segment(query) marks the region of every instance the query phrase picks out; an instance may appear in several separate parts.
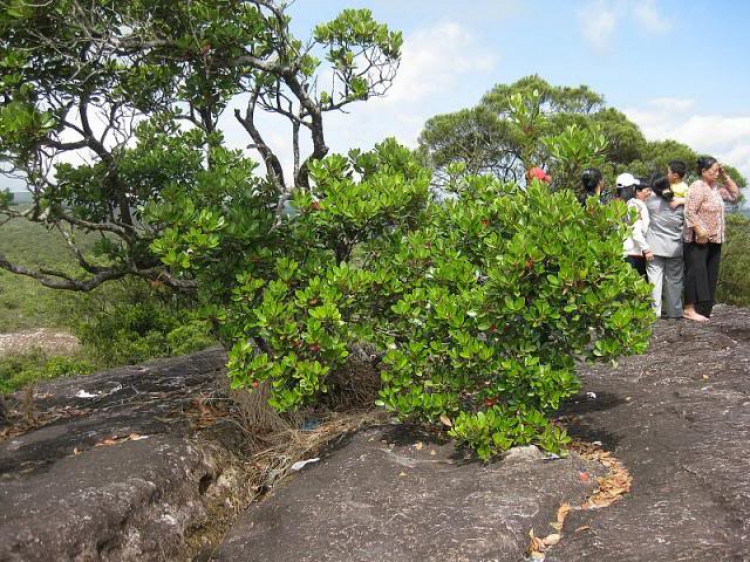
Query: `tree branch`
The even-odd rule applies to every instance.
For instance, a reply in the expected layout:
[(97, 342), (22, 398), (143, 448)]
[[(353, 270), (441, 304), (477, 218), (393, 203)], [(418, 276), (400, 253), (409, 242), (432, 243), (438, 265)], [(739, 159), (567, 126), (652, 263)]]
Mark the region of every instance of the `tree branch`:
[(78, 280), (67, 274), (58, 271), (47, 269), (41, 269), (37, 271), (32, 270), (23, 266), (14, 264), (7, 260), (4, 254), (0, 253), (0, 267), (12, 273), (30, 277), (36, 280), (45, 287), (75, 291), (88, 292), (107, 281), (124, 277), (129, 271), (112, 268), (103, 270), (89, 279), (83, 280)]
[(254, 115), (258, 92), (250, 92), (250, 98), (246, 107), (245, 116), (243, 117), (239, 109), (234, 110), (235, 117), (238, 121), (245, 129), (255, 143), (253, 147), (258, 150), (265, 164), (268, 178), (281, 194), (286, 191), (286, 186), (283, 173), (283, 169), (280, 162), (277, 157), (265, 142), (262, 136), (254, 124)]

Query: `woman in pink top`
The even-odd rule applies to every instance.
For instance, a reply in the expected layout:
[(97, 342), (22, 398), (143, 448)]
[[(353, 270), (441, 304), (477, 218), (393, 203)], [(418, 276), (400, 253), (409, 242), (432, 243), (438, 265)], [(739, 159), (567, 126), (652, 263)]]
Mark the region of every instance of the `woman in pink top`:
[(739, 192), (738, 186), (713, 157), (700, 157), (697, 162), (697, 172), (702, 178), (691, 184), (685, 206), (684, 240), (685, 276), (685, 304), (683, 316), (688, 319), (700, 322), (708, 322), (715, 299), (722, 245), (725, 234), (725, 219), (724, 200), (735, 201)]

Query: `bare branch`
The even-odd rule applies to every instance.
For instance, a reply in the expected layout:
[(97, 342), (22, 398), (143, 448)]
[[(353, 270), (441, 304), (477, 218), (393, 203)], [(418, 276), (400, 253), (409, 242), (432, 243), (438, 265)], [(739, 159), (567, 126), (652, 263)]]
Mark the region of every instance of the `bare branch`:
[(244, 118), (239, 109), (234, 110), (235, 117), (248, 133), (254, 142), (254, 146), (260, 153), (266, 167), (268, 180), (271, 181), (278, 191), (283, 193), (286, 189), (282, 166), (277, 157), (266, 143), (254, 123), (254, 114), (258, 93), (257, 90), (251, 93), (246, 108)]
[(46, 287), (57, 289), (86, 292), (90, 291), (107, 281), (124, 277), (129, 271), (113, 268), (101, 271), (89, 279), (83, 280), (76, 279), (65, 273), (48, 269), (32, 270), (23, 266), (17, 265), (12, 263), (5, 258), (4, 254), (0, 253), (0, 267), (12, 273), (27, 276), (33, 278)]
[(83, 254), (76, 244), (73, 237), (72, 228), (68, 230), (63, 229), (58, 221), (55, 225), (57, 230), (61, 234), (69, 248), (74, 255), (80, 267), (89, 273), (96, 274), (102, 272), (103, 268), (94, 265), (87, 261), (83, 255)]

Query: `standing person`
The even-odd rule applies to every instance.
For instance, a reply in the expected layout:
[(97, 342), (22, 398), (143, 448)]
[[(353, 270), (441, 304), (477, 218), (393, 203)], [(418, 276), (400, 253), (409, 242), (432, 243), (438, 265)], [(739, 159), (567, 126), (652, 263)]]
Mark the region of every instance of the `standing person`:
[[(671, 188), (670, 180), (665, 176), (655, 176), (650, 183), (655, 196), (648, 199), (646, 203), (650, 219), (646, 240), (654, 256), (652, 261), (648, 262), (646, 267), (648, 279), (653, 286), (652, 296), (657, 317), (674, 318), (681, 318), (683, 313), (682, 301), (683, 277), (683, 238), (684, 209), (683, 205), (673, 205), (675, 198)], [(666, 303), (666, 311), (662, 314), (662, 300)]]
[(683, 316), (688, 319), (700, 322), (707, 322), (709, 318), (714, 304), (718, 279), (722, 245), (725, 237), (725, 216), (724, 201), (736, 202), (739, 191), (738, 187), (714, 157), (704, 156), (697, 160), (697, 171), (701, 179), (690, 185), (685, 211), (685, 222), (683, 231), (685, 266), (685, 307)]
[(619, 198), (626, 202), (629, 209), (635, 209), (635, 219), (632, 225), (632, 231), (624, 243), (624, 251), (626, 259), (642, 276), (646, 278), (646, 262), (653, 260), (653, 255), (645, 237), (648, 230), (650, 221), (649, 212), (644, 202), (651, 196), (651, 190), (649, 186), (629, 173), (624, 173), (617, 176), (616, 185)]
[(680, 205), (684, 205), (686, 201), (689, 188), (684, 179), (687, 172), (687, 166), (682, 160), (673, 160), (668, 163), (667, 170), (667, 176), (670, 186), (670, 191), (674, 195), (671, 203), (673, 208)]
[(586, 201), (591, 197), (595, 197), (598, 201), (601, 197), (601, 194), (604, 188), (604, 180), (601, 171), (595, 168), (587, 168), (582, 173), (581, 179), (583, 191), (583, 197), (581, 200), (582, 205), (586, 206)]

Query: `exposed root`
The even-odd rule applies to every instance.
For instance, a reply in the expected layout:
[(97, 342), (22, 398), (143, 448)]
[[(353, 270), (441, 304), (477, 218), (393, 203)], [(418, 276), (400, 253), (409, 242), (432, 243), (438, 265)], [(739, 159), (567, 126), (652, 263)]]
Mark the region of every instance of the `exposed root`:
[(294, 463), (307, 457), (318, 454), (326, 447), (342, 437), (363, 427), (381, 424), (388, 418), (386, 412), (370, 410), (350, 413), (332, 413), (309, 431), (290, 429), (267, 437), (270, 446), (254, 455), (254, 465), (256, 473), (251, 476), (259, 493), (265, 492), (289, 474)]

